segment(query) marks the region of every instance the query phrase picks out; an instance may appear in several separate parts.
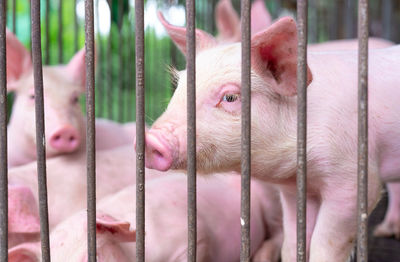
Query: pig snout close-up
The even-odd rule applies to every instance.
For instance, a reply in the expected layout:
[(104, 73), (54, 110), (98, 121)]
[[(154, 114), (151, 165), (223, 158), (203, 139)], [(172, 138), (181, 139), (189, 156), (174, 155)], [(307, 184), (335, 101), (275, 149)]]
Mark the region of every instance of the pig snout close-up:
[[(356, 233), (357, 185), (357, 102), (357, 50), (309, 52), (307, 72), (308, 112), (308, 180), (307, 207), (310, 213), (307, 217), (307, 257), (309, 261), (346, 261), (352, 249)], [(251, 91), (252, 103), (251, 134), (252, 176), (278, 185), (281, 193), (284, 218), (284, 241), (282, 253), (282, 261), (294, 261), (296, 257), (296, 198), (296, 182), (297, 72), (297, 26), (292, 18), (284, 17), (251, 38)], [(206, 174), (217, 172), (240, 171), (241, 95), (241, 43), (220, 45), (211, 35), (196, 29), (196, 115), (197, 171)], [(400, 159), (399, 142), (390, 143), (388, 137), (383, 135), (389, 132), (393, 141), (400, 141), (399, 115), (394, 113), (400, 111), (398, 101), (400, 93), (396, 87), (400, 84), (394, 68), (398, 68), (400, 59), (400, 47), (370, 50), (369, 88), (370, 96), (370, 133), (368, 188), (368, 212), (372, 211), (380, 197), (380, 181), (395, 173), (400, 174), (400, 168), (395, 168), (394, 159)], [(161, 170), (186, 169), (186, 70), (177, 73), (179, 78), (177, 88), (166, 110), (146, 133), (146, 167)], [(174, 42), (182, 52), (186, 53), (185, 29), (171, 25), (160, 15), (158, 16)]]

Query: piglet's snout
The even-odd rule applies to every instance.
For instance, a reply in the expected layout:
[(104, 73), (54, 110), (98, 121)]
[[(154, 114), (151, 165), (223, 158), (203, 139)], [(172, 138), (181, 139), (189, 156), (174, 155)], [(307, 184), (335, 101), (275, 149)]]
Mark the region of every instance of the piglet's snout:
[(57, 130), (51, 135), (50, 140), (50, 146), (59, 151), (60, 152), (66, 152), (66, 153), (75, 151), (79, 146), (80, 144), (80, 140), (79, 135), (76, 129), (72, 127), (68, 126), (66, 126)]
[[(157, 135), (150, 132), (147, 132), (145, 136), (145, 166), (148, 168), (155, 169), (161, 171), (166, 171), (171, 168), (173, 162), (172, 151), (165, 139)], [(135, 149), (136, 147), (136, 138), (135, 140)]]

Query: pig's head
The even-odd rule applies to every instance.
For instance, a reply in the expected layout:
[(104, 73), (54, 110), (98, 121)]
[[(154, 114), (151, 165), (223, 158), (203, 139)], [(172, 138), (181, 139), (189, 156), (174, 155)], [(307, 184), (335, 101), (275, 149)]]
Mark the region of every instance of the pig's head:
[(38, 207), (36, 201), (32, 192), (29, 187), (23, 186), (13, 185), (9, 185), (8, 190), (8, 231), (9, 247), (12, 247), (20, 243), (25, 242), (31, 242), (39, 240), (40, 232), (40, 224), (39, 220)]
[[(45, 112), (46, 152), (48, 157), (63, 153), (69, 153), (75, 151), (80, 147), (83, 138), (84, 130), (84, 120), (79, 101), (79, 97), (85, 90), (85, 53), (82, 49), (72, 59), (67, 65), (53, 66), (47, 66), (43, 67), (44, 102)], [(15, 92), (15, 100), (9, 126), (10, 134), (13, 137), (15, 146), (25, 147), (20, 150), (27, 150), (29, 155), (36, 155), (35, 144), (36, 146), (35, 123), (35, 99), (32, 61), (29, 53), (18, 39), (11, 32), (7, 31), (7, 86), (8, 92)]]
[[(197, 48), (196, 61), (196, 117), (197, 167), (199, 172), (204, 173), (240, 170), (241, 148), (241, 43), (226, 45), (211, 46), (197, 43), (202, 41), (211, 42), (205, 37), (196, 39)], [(290, 112), (295, 112), (297, 85), (297, 31), (295, 21), (291, 18), (282, 18), (267, 29), (253, 36), (251, 40), (252, 121), (252, 151), (253, 161), (257, 161), (257, 157), (269, 155), (273, 158), (278, 158), (275, 149), (288, 146), (281, 141), (287, 141), (287, 129), (295, 125), (295, 116)], [(187, 136), (186, 91), (187, 87), (186, 70), (176, 74), (179, 79), (177, 88), (166, 110), (146, 134), (146, 167), (163, 171), (170, 169), (186, 169), (186, 154)], [(165, 23), (167, 31), (174, 30), (179, 32)], [(310, 83), (312, 74), (308, 70)], [(259, 159), (259, 161), (269, 161), (269, 159)], [(179, 46), (185, 43), (174, 42)], [(288, 139), (295, 141), (295, 136)], [(186, 30), (181, 29), (182, 35)], [(293, 106), (295, 110), (288, 110)]]
[[(87, 227), (86, 212), (80, 212), (61, 223), (53, 230), (50, 237), (51, 251), (51, 258), (55, 261), (66, 261), (77, 262), (84, 262), (88, 261), (87, 252)], [(97, 261), (101, 262), (114, 261), (126, 262), (131, 261), (126, 255), (120, 246), (121, 243), (134, 242), (136, 238), (135, 231), (130, 230), (130, 223), (119, 221), (112, 217), (107, 215), (102, 214), (97, 216), (96, 223)], [(38, 262), (41, 255), (40, 243), (24, 243), (9, 250), (9, 262)]]

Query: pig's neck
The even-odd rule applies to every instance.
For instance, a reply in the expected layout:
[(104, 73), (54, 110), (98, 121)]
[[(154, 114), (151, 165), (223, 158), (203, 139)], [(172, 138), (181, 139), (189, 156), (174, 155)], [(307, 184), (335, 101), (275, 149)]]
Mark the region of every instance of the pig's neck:
[(8, 163), (9, 167), (22, 165), (36, 160), (36, 147), (32, 140), (31, 142), (26, 136), (16, 135), (21, 134), (20, 130), (13, 125), (9, 125), (8, 130), (8, 135), (7, 139), (8, 143)]
[[(254, 136), (263, 137), (263, 139), (256, 139), (262, 143), (253, 142), (252, 155), (252, 176), (261, 178), (266, 181), (276, 183), (285, 183), (295, 181), (297, 152), (297, 104), (296, 97), (291, 97), (285, 102), (285, 106), (277, 110), (278, 114), (276, 120), (267, 119), (266, 121), (260, 121), (259, 127), (255, 130), (253, 129), (255, 133)], [(272, 130), (270, 133), (266, 134), (266, 130)]]

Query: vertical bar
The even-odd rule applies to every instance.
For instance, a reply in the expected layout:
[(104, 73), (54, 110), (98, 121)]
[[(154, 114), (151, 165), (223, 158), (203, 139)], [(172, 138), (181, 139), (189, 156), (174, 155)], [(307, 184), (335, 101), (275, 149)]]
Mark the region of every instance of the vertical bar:
[(16, 0), (13, 0), (12, 9), (12, 30), (15, 35), (16, 35), (16, 7), (17, 3)]
[(94, 5), (93, 0), (85, 0), (85, 48), (86, 56), (85, 54), (86, 70), (86, 100), (87, 122), (86, 147), (87, 157), (87, 196), (88, 218), (88, 222), (87, 226), (88, 230), (88, 262), (96, 262), (96, 182), (95, 141), (95, 76), (94, 67), (95, 63), (94, 28)]
[(62, 12), (63, 6), (63, 0), (59, 0), (58, 19), (58, 28), (59, 26), (58, 35), (58, 61), (61, 65), (63, 62), (63, 21), (62, 16), (63, 10)]
[(73, 12), (74, 14), (74, 51), (75, 53), (78, 52), (79, 46), (78, 47), (79, 39), (79, 29), (77, 15), (76, 8), (77, 0), (74, 0)]
[(119, 46), (118, 50), (119, 58), (119, 78), (118, 99), (118, 121), (122, 123), (123, 117), (123, 108), (122, 93), (124, 85), (124, 75), (125, 69), (123, 65), (123, 30), (122, 32), (123, 26), (123, 2), (119, 0), (118, 5), (118, 16), (119, 42)]
[(368, 0), (359, 0), (358, 5), (358, 30), (359, 34), (358, 75), (358, 195), (358, 204), (357, 202), (358, 213), (357, 258), (358, 262), (368, 262), (368, 202), (367, 198), (368, 192), (368, 34)]
[(144, 262), (145, 260), (145, 212), (145, 171), (144, 167), (145, 161), (145, 145), (144, 141), (145, 121), (145, 74), (144, 70), (145, 66), (144, 53), (144, 0), (135, 0), (135, 20), (136, 64), (136, 153), (137, 151), (136, 158), (136, 258), (138, 262)]
[(241, 239), (240, 262), (249, 262), (251, 254), (250, 249), (250, 187), (251, 161), (251, 91), (251, 84), (250, 53), (251, 43), (250, 39), (251, 35), (250, 24), (251, 19), (250, 14), (250, 0), (241, 1), (241, 7), (242, 49), (241, 82), (242, 88), (241, 92), (242, 96), (241, 134), (241, 213)]
[(306, 184), (306, 172), (307, 174), (306, 165), (307, 161), (306, 154), (307, 120), (307, 94), (306, 90), (307, 84), (307, 28), (308, 8), (308, 4), (307, 0), (299, 0), (297, 3), (297, 15), (298, 37), (298, 43), (297, 86), (298, 90), (297, 94), (298, 98), (298, 111), (297, 150), (297, 262), (306, 262), (306, 193), (307, 189)]
[(187, 184), (188, 192), (188, 262), (195, 262), (197, 249), (196, 245), (197, 239), (197, 219), (196, 180), (196, 114), (195, 73), (195, 54), (196, 50), (195, 41), (195, 0), (186, 0), (186, 13), (187, 29), (186, 33), (187, 63), (187, 156), (188, 186)]
[(45, 5), (45, 45), (45, 64), (50, 64), (50, 25), (50, 0), (46, 0)]
[(6, 0), (1, 0), (0, 3), (0, 195), (0, 246), (0, 262), (8, 262), (8, 180), (7, 157), (7, 96), (6, 73)]
[(392, 0), (383, 0), (382, 16), (383, 20), (382, 22), (383, 32), (383, 37), (387, 39), (390, 39), (391, 37), (392, 19), (392, 11), (393, 5)]
[(40, 12), (40, 0), (31, 0), (31, 34), (33, 68), (35, 92), (35, 110), (36, 124), (37, 166), (38, 180), (39, 202), (40, 223), (41, 237), (42, 261), (46, 262), (50, 260), (50, 246), (49, 235), (48, 212), (47, 190), (45, 141), (45, 133), (44, 126), (45, 128), (44, 111), (43, 88), (42, 62), (41, 43)]

